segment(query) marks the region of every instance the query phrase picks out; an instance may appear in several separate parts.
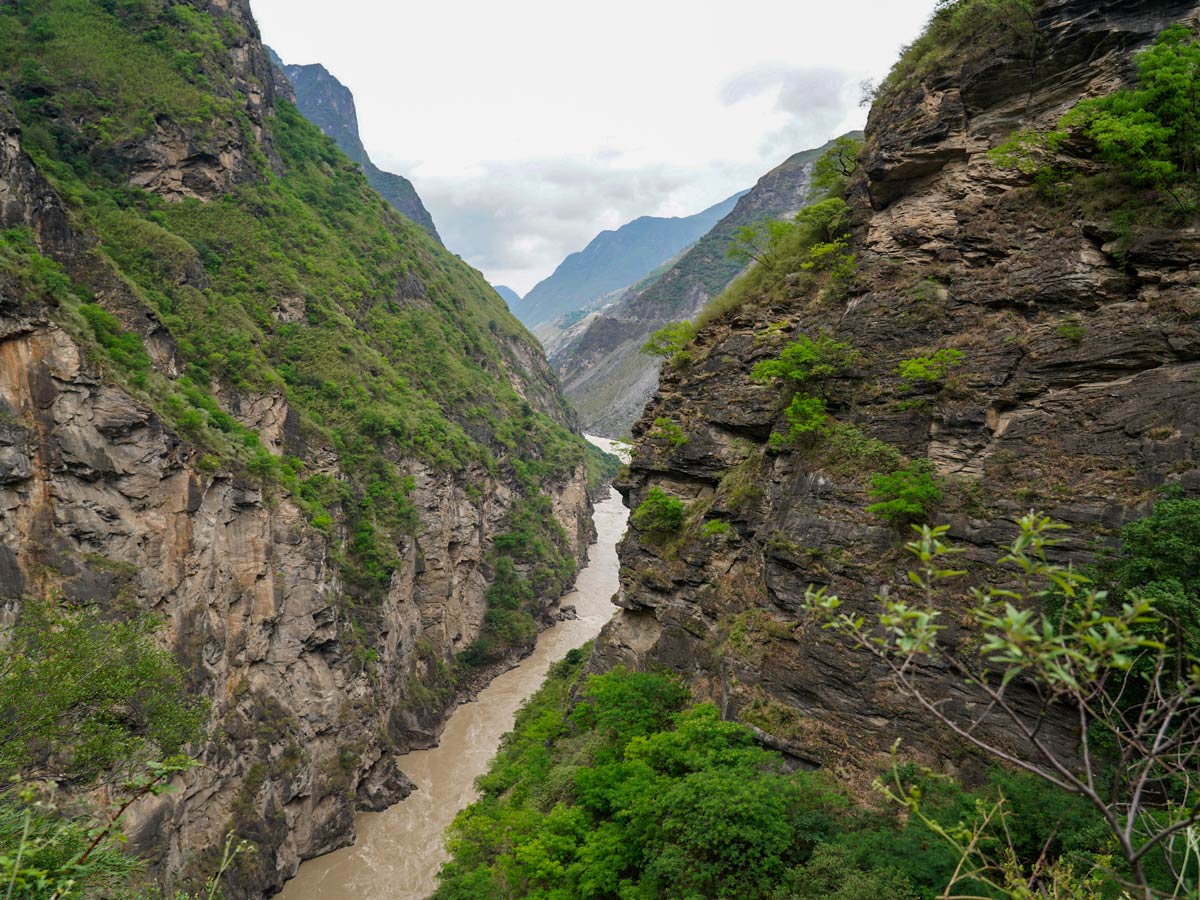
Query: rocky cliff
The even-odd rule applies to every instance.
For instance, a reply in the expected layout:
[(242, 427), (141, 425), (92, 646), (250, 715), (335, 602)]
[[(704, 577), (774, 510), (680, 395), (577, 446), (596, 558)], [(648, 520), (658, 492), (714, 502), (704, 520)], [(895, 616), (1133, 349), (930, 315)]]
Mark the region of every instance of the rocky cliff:
[[(394, 754), (431, 743), (455, 700), (523, 651), (586, 551), (590, 527), (584, 445), (541, 352), (479, 275), (387, 207), (348, 160), (274, 92), (271, 69), (246, 2), (86, 4), (52, 1), (1, 10), (0, 219), (0, 621), (19, 615), (24, 597), (47, 596), (96, 606), (112, 617), (151, 613), (211, 710), (209, 737), (195, 749), (201, 762), (170, 794), (134, 807), (128, 820), (131, 845), (166, 883), (205, 878), (228, 832), (257, 845), (222, 885), (234, 899), (271, 893), (307, 858), (352, 841), (355, 809), (380, 809), (409, 790)], [(534, 601), (507, 617), (529, 625), (509, 640), (494, 632), (486, 594), (502, 554), (514, 559), (507, 578), (526, 579)], [(499, 548), (496, 537), (532, 529), (544, 553)]]
[(359, 135), (357, 113), (353, 94), (320, 63), (307, 65), (281, 65), (282, 70), (295, 94), (295, 103), (302, 114), (333, 139), (344, 154), (360, 166), (372, 187), (400, 213), (424, 228), (440, 243), (441, 239), (430, 215), (411, 182), (405, 177), (379, 169), (369, 157)]
[[(872, 110), (861, 167), (849, 190), (858, 273), (843, 285), (815, 284), (798, 271), (779, 275), (776, 289), (725, 314), (701, 332), (687, 358), (665, 370), (661, 385), (635, 430), (635, 459), (621, 488), (635, 510), (655, 487), (686, 501), (687, 524), (671, 536), (632, 529), (621, 545), (621, 612), (602, 638), (594, 665), (667, 666), (685, 674), (695, 693), (761, 729), (767, 741), (806, 763), (850, 770), (873, 767), (895, 738), (950, 767), (970, 765), (961, 745), (934, 732), (870, 661), (807, 621), (800, 608), (807, 585), (828, 585), (854, 609), (868, 609), (876, 592), (905, 590), (904, 534), (867, 513), (870, 475), (890, 453), (929, 462), (944, 492), (931, 520), (946, 523), (976, 575), (1014, 533), (1013, 517), (1035, 507), (1073, 527), (1061, 552), (1080, 562), (1110, 542), (1121, 524), (1147, 513), (1158, 488), (1171, 483), (1191, 495), (1200, 493), (1195, 461), (1200, 445), (1200, 298), (1196, 225), (1154, 225), (1155, 206), (1104, 177), (1084, 142), (1067, 142), (1055, 163), (1073, 176), (1049, 188), (994, 163), (987, 152), (1019, 128), (1050, 129), (1079, 99), (1108, 93), (1132, 76), (1131, 56), (1171, 22), (1198, 18), (1195, 2), (1040, 2), (1035, 25), (943, 47), (886, 85)], [(859, 351), (858, 363), (829, 387), (829, 406), (837, 428), (789, 441), (781, 387), (752, 380), (749, 370), (800, 334), (829, 334)], [(898, 363), (946, 348), (962, 352), (961, 363), (939, 383), (906, 390), (897, 373)], [(967, 703), (940, 671), (923, 674), (952, 703)], [(1144, 219), (1116, 214), (1126, 202), (1143, 203)], [(668, 418), (677, 433), (653, 424)]]
[(813, 166), (829, 146), (798, 152), (763, 176), (716, 225), (654, 278), (632, 288), (570, 328), (555, 343), (546, 345), (549, 357), (561, 379), (565, 392), (579, 413), (586, 431), (620, 437), (627, 435), (657, 387), (660, 361), (639, 352), (649, 335), (669, 322), (691, 319), (738, 275), (743, 265), (726, 255), (738, 229), (767, 220), (793, 215), (810, 200), (810, 178)]

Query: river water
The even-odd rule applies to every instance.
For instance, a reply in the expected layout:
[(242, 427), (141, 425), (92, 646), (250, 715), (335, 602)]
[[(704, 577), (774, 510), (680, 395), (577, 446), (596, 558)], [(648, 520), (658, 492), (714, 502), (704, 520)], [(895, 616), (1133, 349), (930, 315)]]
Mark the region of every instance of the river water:
[[(579, 618), (557, 624), (540, 635), (534, 652), (514, 668), (498, 676), (474, 701), (459, 706), (449, 719), (437, 747), (400, 756), (400, 768), (418, 787), (407, 799), (380, 813), (362, 813), (357, 817), (357, 844), (305, 862), (278, 896), (281, 900), (424, 900), (436, 887), (435, 874), (447, 857), (443, 844), (443, 833), (458, 812), (475, 799), (474, 780), (485, 772), (503, 734), (512, 728), (516, 711), (543, 683), (550, 664), (597, 635), (616, 609), (610, 601), (618, 586), (617, 543), (625, 529), (628, 514), (618, 493), (611, 488), (608, 498), (596, 504), (594, 518), (598, 539), (589, 549), (589, 563), (579, 573), (574, 590), (562, 599), (562, 605), (575, 605)], [(589, 437), (595, 445), (613, 451), (612, 441)]]

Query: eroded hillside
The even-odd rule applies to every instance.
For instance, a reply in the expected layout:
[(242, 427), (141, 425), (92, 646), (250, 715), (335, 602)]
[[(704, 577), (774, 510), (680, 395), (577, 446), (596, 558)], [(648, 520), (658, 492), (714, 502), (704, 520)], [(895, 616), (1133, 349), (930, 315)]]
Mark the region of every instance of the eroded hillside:
[(270, 64), (245, 0), (108, 2), (37, 0), (0, 8), (0, 479), (0, 581), (5, 619), (21, 615), (24, 600), (50, 598), (97, 608), (108, 618), (154, 614), (196, 692), (211, 701), (208, 736), (177, 792), (135, 806), (128, 819), (131, 844), (167, 880), (208, 877), (227, 831), (254, 844), (222, 886), (230, 898), (276, 890), (302, 859), (351, 841), (354, 810), (393, 803), (409, 789), (392, 752), (431, 743), (455, 698), (526, 647), (584, 555), (590, 531), (587, 452), (541, 352), (482, 277), (388, 207), (351, 163), (274, 88)]
[[(988, 155), (1020, 128), (1048, 132), (1082, 98), (1106, 95), (1132, 78), (1134, 54), (1174, 21), (1196, 22), (1195, 3), (1046, 1), (1032, 22), (1018, 19), (939, 47), (923, 38), (883, 86), (872, 111), (860, 168), (848, 186), (849, 229), (839, 271), (822, 277), (795, 265), (763, 274), (752, 290), (724, 299), (724, 311), (665, 369), (660, 387), (635, 430), (635, 460), (622, 487), (634, 512), (650, 499), (653, 507), (621, 545), (623, 610), (601, 640), (594, 665), (665, 666), (684, 674), (696, 695), (762, 730), (765, 740), (806, 763), (872, 770), (895, 738), (950, 767), (972, 765), (961, 744), (935, 731), (871, 661), (816, 625), (802, 610), (807, 586), (829, 586), (853, 611), (870, 609), (875, 593), (906, 590), (905, 524), (870, 513), (872, 476), (882, 472), (925, 472), (939, 491), (928, 518), (946, 523), (976, 575), (1014, 533), (1014, 517), (1034, 507), (1071, 525), (1070, 540), (1059, 549), (1079, 560), (1111, 543), (1122, 524), (1146, 514), (1164, 484), (1193, 497), (1200, 489), (1194, 465), (1200, 439), (1200, 332), (1196, 265), (1200, 230), (1163, 209), (1161, 195), (1128, 187), (1078, 137), (1063, 144), (1041, 183)], [(846, 344), (849, 363), (822, 386), (821, 406), (791, 406), (784, 380), (752, 376), (752, 369), (804, 336)], [(934, 693), (962, 703), (942, 671), (923, 672)], [(679, 523), (652, 515), (671, 499), (683, 502)], [(1075, 740), (1065, 724), (1054, 740)]]

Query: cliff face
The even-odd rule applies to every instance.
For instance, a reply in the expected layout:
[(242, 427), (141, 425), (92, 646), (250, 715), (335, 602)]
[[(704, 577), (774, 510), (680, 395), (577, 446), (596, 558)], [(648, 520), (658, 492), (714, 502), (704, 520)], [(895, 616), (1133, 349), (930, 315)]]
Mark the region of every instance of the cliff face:
[[(1088, 3), (1049, 0), (1040, 4), (1036, 42), (956, 58), (880, 97), (872, 111), (862, 167), (850, 190), (859, 273), (846, 292), (791, 292), (733, 312), (701, 332), (690, 363), (669, 369), (635, 431), (635, 460), (622, 489), (634, 509), (655, 486), (690, 502), (684, 533), (667, 539), (631, 529), (621, 546), (623, 610), (600, 641), (595, 665), (667, 666), (685, 674), (696, 693), (763, 730), (768, 741), (810, 764), (868, 768), (900, 736), (907, 747), (954, 766), (968, 759), (954, 742), (928, 730), (919, 711), (893, 690), (873, 663), (805, 620), (801, 610), (806, 585), (827, 585), (854, 609), (869, 610), (876, 592), (905, 590), (903, 536), (867, 513), (872, 438), (916, 459), (928, 458), (946, 490), (932, 521), (945, 523), (975, 572), (1014, 534), (1013, 518), (1035, 507), (1073, 527), (1062, 553), (1080, 561), (1109, 542), (1122, 524), (1148, 512), (1157, 488), (1171, 482), (1194, 496), (1200, 489), (1194, 462), (1200, 446), (1200, 341), (1196, 228), (1137, 227), (1118, 238), (1111, 214), (1120, 201), (1082, 186), (1047, 200), (1016, 172), (998, 169), (985, 153), (1018, 128), (1048, 129), (1080, 98), (1108, 93), (1131, 75), (1131, 56), (1169, 23), (1197, 16), (1197, 4), (1184, 2)], [(767, 437), (785, 428), (780, 389), (748, 377), (756, 361), (774, 357), (793, 335), (825, 332), (862, 354), (853, 372), (830, 388), (830, 410), (859, 433), (858, 441), (807, 439), (771, 451)], [(905, 392), (895, 372), (899, 362), (943, 347), (965, 354), (943, 387)], [(970, 702), (937, 670), (923, 674), (952, 703)], [(651, 423), (663, 416), (679, 426), (687, 442), (670, 441)], [(716, 519), (730, 528), (703, 536), (700, 523)], [(1096, 165), (1081, 157), (1063, 161), (1086, 171)], [(1071, 741), (1069, 725), (1056, 738)]]
[[(352, 841), (355, 809), (381, 809), (410, 790), (394, 754), (432, 743), (454, 702), (525, 648), (507, 645), (474, 668), (455, 667), (456, 656), (484, 633), (496, 535), (511, 529), (521, 504), (546, 503), (548, 543), (559, 545), (564, 567), (585, 557), (591, 524), (582, 441), (541, 352), (478, 275), (385, 208), (350, 165), (274, 97), (270, 67), (245, 0), (147, 7), (135, 19), (72, 3), (41, 3), (51, 36), (29, 52), (72, 54), (78, 69), (60, 68), (51, 104), (24, 78), (9, 76), (15, 100), (0, 93), (0, 622), (20, 614), (22, 597), (51, 596), (95, 605), (111, 616), (154, 613), (198, 692), (211, 700), (211, 731), (178, 791), (134, 807), (128, 820), (131, 844), (165, 881), (208, 876), (227, 832), (257, 843), (222, 885), (231, 898), (270, 894), (307, 858)], [(167, 63), (156, 74), (164, 92), (153, 123), (131, 122), (125, 135), (90, 130), (75, 81), (108, 77), (90, 37), (118, 55), (144, 52), (135, 28), (158, 27), (170, 37), (177, 23), (223, 41), (191, 79)], [(195, 95), (214, 116), (198, 122), (169, 108)], [(545, 622), (557, 597), (546, 587), (527, 613)], [(20, 40), (24, 12), (0, 18), (5, 42)], [(110, 129), (121, 129), (122, 102), (149, 102), (114, 90)], [(356, 243), (320, 225), (327, 211)], [(249, 220), (276, 236), (261, 246)], [(303, 243), (286, 236), (289, 223), (306, 229)]]
[(357, 114), (353, 94), (320, 64), (304, 65), (283, 65), (282, 70), (295, 93), (295, 103), (302, 114), (333, 139), (344, 154), (361, 167), (368, 181), (398, 212), (425, 229), (441, 244), (441, 239), (430, 215), (410, 181), (402, 176), (379, 169), (368, 156), (359, 136)]
[(811, 168), (827, 147), (798, 152), (762, 177), (712, 229), (648, 284), (637, 285), (572, 328), (554, 344), (547, 344), (548, 354), (563, 383), (564, 391), (579, 413), (586, 431), (615, 436), (627, 435), (657, 387), (660, 361), (639, 352), (651, 333), (669, 322), (691, 319), (735, 278), (743, 266), (725, 255), (739, 228), (795, 214), (809, 201)]

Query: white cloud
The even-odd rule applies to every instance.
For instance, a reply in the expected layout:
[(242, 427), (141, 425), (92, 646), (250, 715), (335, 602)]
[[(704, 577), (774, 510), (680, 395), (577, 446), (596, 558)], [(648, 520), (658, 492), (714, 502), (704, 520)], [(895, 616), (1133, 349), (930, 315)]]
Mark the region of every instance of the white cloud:
[(862, 123), (866, 113), (857, 107), (859, 81), (885, 74), (902, 43), (912, 40), (933, 8), (933, 0), (841, 0), (837, 5), (811, 0), (609, 0), (601, 6), (549, 0), (457, 0), (453, 3), (383, 4), (369, 0), (341, 0), (334, 9), (322, 0), (250, 0), (266, 39), (289, 63), (322, 62), (355, 93), (364, 142), (377, 165), (411, 177), (450, 247), (493, 279), (525, 291), (599, 231), (643, 214), (690, 215), (742, 188), (790, 154)]

